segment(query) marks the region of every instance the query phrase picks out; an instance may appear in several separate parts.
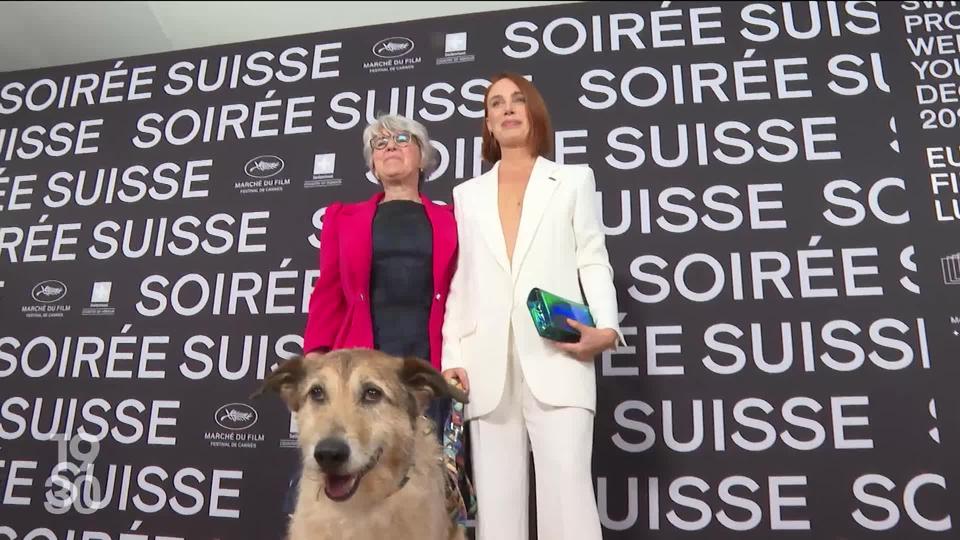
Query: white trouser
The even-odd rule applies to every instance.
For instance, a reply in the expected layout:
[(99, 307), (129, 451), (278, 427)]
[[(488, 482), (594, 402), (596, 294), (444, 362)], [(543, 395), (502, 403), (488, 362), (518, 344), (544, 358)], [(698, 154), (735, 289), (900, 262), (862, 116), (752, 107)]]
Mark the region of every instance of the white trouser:
[(511, 331), (507, 374), (503, 396), (497, 408), (492, 413), (470, 421), (473, 471), (478, 503), (478, 521), (477, 540), (528, 540), (529, 454), (532, 447), (536, 473), (537, 529), (538, 540), (601, 540), (601, 529), (593, 487), (591, 464), (594, 414), (588, 410), (574, 407), (553, 407), (540, 402), (531, 393), (526, 383), (516, 354)]

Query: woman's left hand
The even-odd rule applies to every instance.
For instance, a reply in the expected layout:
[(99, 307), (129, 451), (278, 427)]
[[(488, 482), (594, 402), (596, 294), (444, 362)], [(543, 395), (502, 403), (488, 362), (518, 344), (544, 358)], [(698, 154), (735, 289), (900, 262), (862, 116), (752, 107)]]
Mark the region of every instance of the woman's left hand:
[(605, 328), (599, 329), (579, 323), (579, 322), (568, 318), (567, 321), (571, 327), (580, 332), (580, 340), (575, 343), (556, 342), (555, 345), (580, 361), (592, 361), (597, 354), (605, 350), (615, 348), (618, 338), (618, 334), (612, 329)]

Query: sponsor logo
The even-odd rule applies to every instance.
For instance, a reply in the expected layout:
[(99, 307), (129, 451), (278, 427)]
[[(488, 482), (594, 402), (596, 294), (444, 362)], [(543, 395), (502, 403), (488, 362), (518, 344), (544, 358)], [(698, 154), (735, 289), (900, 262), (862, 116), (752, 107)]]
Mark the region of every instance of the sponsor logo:
[(67, 295), (69, 289), (64, 282), (57, 280), (45, 280), (34, 285), (29, 293), (34, 303), (21, 306), (21, 313), (28, 318), (62, 318), (71, 311), (72, 307), (62, 302)]
[(415, 47), (415, 43), (407, 37), (392, 37), (381, 40), (373, 46), (372, 50), (375, 55), (381, 58), (389, 59), (398, 58), (405, 56), (413, 51)]
[(104, 304), (109, 303), (112, 287), (112, 282), (98, 282), (94, 283), (91, 295), (91, 303), (97, 303)]
[(329, 153), (325, 154), (315, 154), (313, 174), (316, 175), (333, 175), (335, 171), (336, 157), (336, 153)]
[(216, 412), (215, 417), (217, 424), (225, 429), (237, 431), (246, 430), (256, 424), (258, 417), (256, 410), (248, 405), (239, 403), (232, 403), (220, 407)]
[(81, 314), (84, 316), (111, 316), (115, 314), (115, 308), (109, 305), (112, 288), (112, 282), (95, 282), (92, 288), (90, 306), (83, 308)]
[(449, 33), (445, 35), (444, 44), (444, 56), (436, 59), (436, 65), (465, 63), (475, 61), (475, 56), (467, 53), (467, 32), (459, 32), (457, 33)]
[(218, 408), (213, 415), (215, 423), (220, 429), (204, 432), (204, 439), (208, 442), (210, 447), (231, 449), (244, 448), (256, 449), (259, 443), (263, 442), (266, 438), (263, 434), (249, 431), (257, 424), (258, 414), (254, 407), (241, 403), (229, 403)]
[(291, 413), (288, 434), (288, 438), (281, 439), (280, 444), (280, 448), (297, 448), (299, 443), (298, 436), (298, 429), (296, 413)]
[(48, 280), (37, 284), (33, 287), (31, 295), (34, 300), (41, 303), (48, 304), (57, 302), (63, 299), (67, 293), (67, 287), (63, 282), (56, 280)]
[(411, 55), (416, 47), (414, 41), (405, 37), (390, 37), (379, 41), (372, 46), (371, 50), (374, 56), (363, 63), (363, 68), (370, 73), (391, 72), (410, 70), (414, 69), (417, 64), (421, 63), (422, 57)]
[(251, 159), (244, 164), (244, 173), (247, 178), (235, 181), (234, 188), (242, 194), (251, 194), (273, 192), (282, 192), (286, 186), (290, 185), (290, 178), (279, 174), (284, 171), (286, 163), (281, 157), (274, 155), (262, 155)]
[(445, 55), (453, 55), (466, 54), (467, 46), (467, 32), (461, 32), (459, 33), (452, 33), (446, 34), (445, 43)]
[(315, 154), (313, 166), (313, 171), (312, 178), (304, 182), (304, 188), (327, 187), (342, 185), (342, 179), (335, 177), (336, 157), (336, 153), (325, 153), (321, 154)]
[(268, 156), (259, 156), (252, 159), (247, 162), (244, 168), (247, 175), (253, 178), (269, 178), (278, 174), (284, 169), (285, 162), (280, 157), (267, 155)]
[(949, 285), (960, 285), (960, 253), (958, 253), (941, 258), (941, 262), (944, 284)]

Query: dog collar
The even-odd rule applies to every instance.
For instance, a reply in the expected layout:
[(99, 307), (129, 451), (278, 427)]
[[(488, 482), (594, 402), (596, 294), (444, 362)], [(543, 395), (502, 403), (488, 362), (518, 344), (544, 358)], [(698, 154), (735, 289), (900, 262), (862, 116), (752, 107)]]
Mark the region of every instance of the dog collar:
[[(391, 497), (397, 493), (410, 481), (411, 473), (414, 467), (415, 459), (413, 455), (415, 447), (415, 443), (411, 443), (412, 448), (410, 450), (410, 460), (408, 464), (407, 469), (403, 476), (399, 482), (397, 487), (394, 492), (387, 496), (387, 498)], [(432, 430), (428, 430), (428, 434), (432, 432)]]
[(409, 473), (409, 469), (408, 472), (401, 480), (398, 486), (397, 491), (398, 491), (404, 487), (408, 482), (410, 478)]
[(400, 481), (396, 489), (391, 493), (384, 499), (388, 499), (402, 490), (403, 487), (409, 482), (410, 478), (410, 471), (412, 468), (412, 462), (404, 476)]
[(414, 455), (415, 443), (410, 444), (412, 447), (409, 452), (410, 456), (410, 460), (408, 464), (407, 469), (399, 482), (397, 487), (395, 491), (388, 496), (389, 497), (395, 494), (401, 490), (410, 480), (411, 472), (414, 466), (415, 460)]
[(411, 455), (410, 462), (404, 475), (401, 479), (396, 489), (390, 496), (394, 495), (398, 492), (409, 482), (411, 473), (413, 466), (414, 461)]

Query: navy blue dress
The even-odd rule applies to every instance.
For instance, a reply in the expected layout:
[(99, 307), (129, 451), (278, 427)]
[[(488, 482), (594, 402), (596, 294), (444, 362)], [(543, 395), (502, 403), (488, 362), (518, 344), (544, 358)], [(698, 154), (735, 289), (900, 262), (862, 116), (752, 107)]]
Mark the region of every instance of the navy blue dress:
[[(388, 354), (399, 356), (414, 356), (429, 361), (430, 353), (428, 326), (433, 296), (433, 247), (432, 228), (422, 204), (413, 201), (395, 200), (381, 203), (374, 217), (372, 235), (372, 259), (370, 293), (375, 348)], [(439, 399), (432, 402), (426, 414), (437, 426), (438, 440), (442, 439), (443, 424), (450, 405), (449, 400)]]
[(372, 228), (372, 259), (370, 289), (371, 313), (373, 325), (374, 345), (376, 349), (395, 356), (414, 356), (424, 359), (430, 359), (428, 325), (433, 292), (432, 259), (432, 227), (421, 203), (403, 200), (382, 202), (377, 209)]

